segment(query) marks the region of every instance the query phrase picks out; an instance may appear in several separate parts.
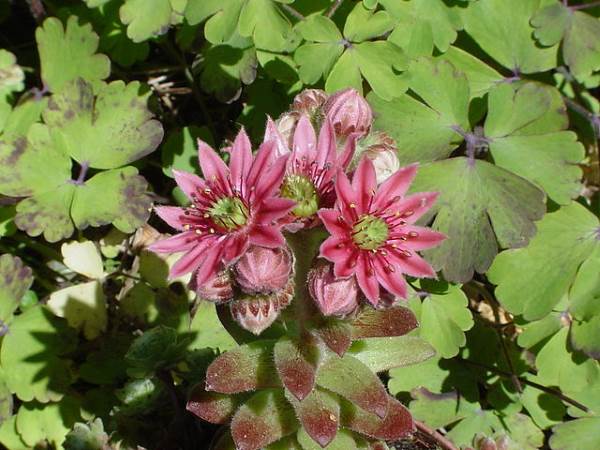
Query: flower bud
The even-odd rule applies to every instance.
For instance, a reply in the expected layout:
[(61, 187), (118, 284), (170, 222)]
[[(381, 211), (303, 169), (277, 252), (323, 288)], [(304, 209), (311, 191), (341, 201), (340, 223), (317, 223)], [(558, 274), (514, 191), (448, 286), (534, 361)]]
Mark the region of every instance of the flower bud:
[(235, 275), (235, 281), (240, 287), (242, 291), (248, 294), (266, 294), (276, 292), (284, 288), (287, 284), (291, 276), (293, 265), (293, 259), (290, 251), (286, 248), (278, 248), (274, 249), (257, 246), (251, 246), (237, 262), (234, 267)]
[[(202, 299), (217, 303), (225, 303), (233, 299), (233, 290), (230, 273), (227, 270), (222, 271), (202, 285), (194, 285), (197, 295)], [(194, 276), (192, 280), (196, 280)]]
[(284, 289), (269, 295), (261, 295), (255, 296), (247, 295), (235, 299), (230, 305), (230, 311), (233, 317), (241, 327), (256, 335), (258, 335), (272, 324), (277, 318), (282, 310), (289, 305), (293, 297), (294, 291), (294, 284), (291, 279), (287, 284)]
[(317, 89), (306, 89), (297, 95), (294, 99), (292, 107), (292, 110), (298, 113), (307, 115), (312, 118), (320, 112), (320, 109), (327, 100), (328, 96), (323, 90)]
[(351, 314), (358, 307), (359, 293), (359, 289), (354, 277), (346, 278), (337, 278), (333, 273), (332, 264), (321, 264), (309, 271), (308, 280), (309, 293), (324, 316), (345, 316)]
[(395, 142), (392, 138), (385, 133), (377, 131), (369, 134), (362, 139), (358, 141), (356, 150), (350, 166), (352, 170), (357, 166), (360, 159), (364, 156), (368, 157), (372, 161), (375, 168), (377, 184), (380, 184), (400, 169), (400, 163), (397, 154), (397, 150)]
[(350, 88), (338, 92), (330, 96), (323, 106), (324, 113), (331, 121), (338, 136), (346, 137), (354, 133), (363, 136), (369, 132), (373, 119), (373, 114), (370, 106), (361, 94), (354, 89)]

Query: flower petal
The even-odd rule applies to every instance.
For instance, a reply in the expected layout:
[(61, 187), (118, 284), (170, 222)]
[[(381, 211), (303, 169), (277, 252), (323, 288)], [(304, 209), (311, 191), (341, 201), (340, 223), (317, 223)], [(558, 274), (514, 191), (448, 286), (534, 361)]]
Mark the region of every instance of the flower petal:
[(171, 278), (175, 278), (194, 271), (206, 260), (212, 257), (215, 252), (220, 251), (218, 246), (213, 245), (214, 239), (206, 238), (181, 257), (171, 268), (169, 276)]
[(306, 115), (302, 115), (299, 120), (295, 129), (293, 139), (293, 150), (296, 158), (301, 159), (305, 157), (310, 161), (314, 161), (316, 156), (317, 148), (316, 146), (317, 142), (315, 131), (309, 119)]
[(386, 290), (402, 298), (406, 299), (407, 295), (407, 283), (398, 267), (390, 270), (387, 262), (382, 258), (374, 258), (375, 273), (378, 281)]
[(356, 195), (345, 173), (339, 170), (337, 176), (335, 187), (338, 203), (342, 212), (346, 218), (355, 219), (356, 212), (350, 212), (356, 205)]
[(316, 160), (317, 166), (321, 168), (325, 166), (328, 162), (332, 167), (337, 156), (336, 143), (336, 139), (334, 130), (330, 121), (327, 117), (322, 125), (319, 133)]
[(192, 231), (176, 234), (171, 237), (157, 241), (147, 247), (151, 251), (158, 253), (173, 253), (186, 251), (198, 245), (198, 236)]
[(245, 233), (236, 233), (238, 234), (231, 235), (224, 241), (223, 245), (222, 258), (224, 263), (228, 265), (238, 259), (248, 249), (249, 243), (248, 235)]
[(343, 169), (341, 170), (346, 170), (352, 159), (354, 155), (356, 147), (356, 142), (360, 135), (359, 133), (354, 133), (349, 135), (346, 141), (344, 148), (337, 158), (337, 167)]
[(224, 190), (228, 193), (231, 194), (229, 186), (229, 169), (215, 151), (207, 144), (203, 141), (199, 139), (198, 142), (198, 154), (200, 166), (205, 180), (209, 183), (215, 182)]
[(251, 143), (243, 127), (235, 138), (230, 154), (231, 154), (230, 164), (231, 180), (233, 185), (238, 191), (242, 191), (242, 184), (249, 172), (253, 161), (252, 156)]
[(172, 169), (172, 173), (174, 177), (177, 184), (191, 201), (193, 199), (192, 194), (196, 195), (199, 191), (203, 191), (206, 186), (206, 182), (196, 175), (188, 172)]
[(405, 226), (402, 231), (407, 234), (412, 233), (412, 235), (406, 240), (398, 243), (409, 250), (418, 251), (431, 248), (437, 246), (446, 239), (446, 235), (432, 230), (428, 228), (416, 226)]
[(268, 171), (263, 172), (262, 176), (258, 180), (255, 186), (255, 201), (260, 201), (265, 198), (270, 197), (280, 188), (285, 173), (288, 156), (282, 156), (275, 161)]
[(318, 211), (318, 215), (321, 220), (329, 233), (335, 236), (344, 235), (349, 232), (350, 228), (338, 211), (334, 209), (322, 209)]
[(196, 282), (198, 287), (206, 283), (217, 275), (221, 268), (221, 261), (222, 247), (217, 244), (216, 246), (210, 249), (207, 253), (206, 257), (202, 259), (201, 264), (198, 268), (196, 274)]
[(184, 208), (165, 206), (158, 206), (154, 208), (157, 215), (170, 226), (178, 230), (183, 230), (184, 228), (183, 224), (181, 220), (182, 216), (184, 216)]
[(290, 153), (290, 148), (289, 150), (288, 145), (279, 131), (275, 123), (270, 116), (267, 116), (267, 121), (264, 138), (264, 141), (274, 141), (276, 145), (275, 147), (276, 151), (275, 153), (277, 157), (283, 156)]
[(271, 166), (275, 160), (275, 141), (266, 141), (261, 144), (256, 154), (246, 181), (247, 188), (250, 188), (256, 185), (258, 181)]
[(436, 273), (429, 263), (424, 260), (421, 256), (411, 251), (411, 256), (406, 256), (401, 254), (397, 251), (391, 251), (389, 254), (390, 263), (398, 270), (410, 276), (421, 278), (435, 278), (437, 277)]
[(369, 158), (363, 157), (360, 161), (358, 166), (353, 176), (352, 182), (352, 186), (357, 195), (357, 205), (359, 213), (367, 213), (373, 196), (375, 195), (377, 184), (376, 179), (376, 175), (373, 163)]
[(258, 225), (251, 230), (249, 236), (249, 240), (251, 244), (263, 246), (263, 247), (274, 248), (280, 247), (285, 244), (285, 240), (280, 230), (280, 226), (266, 225)]
[(379, 283), (375, 274), (375, 271), (370, 260), (370, 257), (365, 252), (361, 252), (357, 262), (356, 271), (356, 276), (358, 284), (369, 302), (375, 306), (379, 303), (380, 293)]
[(271, 224), (271, 222), (276, 221), (285, 216), (295, 208), (296, 202), (292, 200), (276, 197), (272, 197), (262, 201), (256, 209), (256, 212), (254, 218), (255, 222), (259, 224)]
[(374, 207), (379, 209), (384, 208), (392, 202), (396, 201), (396, 198), (404, 196), (410, 186), (416, 175), (418, 167), (418, 164), (413, 164), (402, 168), (391, 176), (385, 181), (380, 186), (375, 199)]
[(402, 199), (393, 206), (394, 210), (400, 211), (405, 222), (409, 224), (413, 224), (420, 218), (433, 206), (439, 195), (437, 192), (420, 192), (420, 193), (409, 196)]

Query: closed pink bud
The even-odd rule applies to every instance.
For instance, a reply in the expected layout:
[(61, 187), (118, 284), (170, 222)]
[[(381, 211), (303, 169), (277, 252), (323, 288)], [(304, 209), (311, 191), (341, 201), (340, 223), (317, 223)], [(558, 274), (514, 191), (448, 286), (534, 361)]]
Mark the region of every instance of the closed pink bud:
[(284, 288), (287, 284), (291, 276), (293, 265), (293, 261), (292, 256), (289, 250), (285, 248), (278, 248), (274, 249), (257, 246), (251, 246), (247, 252), (242, 256), (234, 266), (235, 276), (235, 280), (243, 292), (250, 294), (264, 294), (276, 292)]
[(293, 111), (291, 112), (287, 112), (283, 114), (277, 119), (276, 124), (276, 128), (280, 136), (282, 141), (288, 149), (292, 148), (293, 136), (297, 124), (300, 117), (299, 113)]
[(293, 111), (303, 114), (305, 114), (312, 118), (318, 113), (320, 109), (327, 100), (328, 96), (323, 90), (317, 89), (306, 89), (297, 95), (294, 99), (292, 107)]
[[(216, 303), (224, 303), (230, 301), (233, 297), (233, 289), (230, 275), (228, 271), (222, 271), (203, 284), (194, 286), (198, 297)], [(195, 280), (196, 276), (192, 279)]]
[(230, 304), (230, 311), (235, 321), (243, 328), (256, 335), (258, 335), (267, 328), (272, 325), (279, 315), (282, 310), (289, 305), (293, 297), (294, 289), (294, 284), (291, 280), (285, 287), (278, 292), (268, 295), (262, 295), (254, 296), (248, 295), (237, 298)]
[(345, 316), (351, 314), (358, 307), (359, 293), (359, 289), (354, 277), (346, 278), (337, 278), (333, 273), (332, 264), (322, 264), (311, 270), (308, 276), (308, 283), (309, 293), (324, 316)]
[(373, 115), (371, 107), (360, 93), (354, 89), (350, 88), (338, 92), (330, 96), (323, 108), (325, 114), (331, 121), (338, 136), (346, 137), (354, 133), (363, 136), (369, 132), (373, 119)]

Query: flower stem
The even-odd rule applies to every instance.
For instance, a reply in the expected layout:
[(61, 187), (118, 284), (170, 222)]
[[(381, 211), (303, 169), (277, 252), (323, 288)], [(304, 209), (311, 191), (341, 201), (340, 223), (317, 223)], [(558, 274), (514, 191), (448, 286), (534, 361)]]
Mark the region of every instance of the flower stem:
[(591, 3), (576, 5), (570, 6), (568, 7), (572, 10), (581, 10), (589, 8), (598, 7), (600, 7), (600, 1), (596, 1)]
[(326, 17), (330, 18), (334, 15), (337, 10), (341, 5), (343, 2), (343, 0), (336, 0), (334, 3), (327, 12), (326, 15)]
[(437, 443), (438, 443), (443, 450), (460, 450), (452, 442), (435, 430), (429, 427), (422, 422), (413, 419), (414, 422), (417, 429), (423, 433), (429, 436)]
[(281, 4), (280, 6), (282, 7), (290, 14), (294, 17), (301, 21), (305, 20), (305, 16), (291, 6), (287, 4)]

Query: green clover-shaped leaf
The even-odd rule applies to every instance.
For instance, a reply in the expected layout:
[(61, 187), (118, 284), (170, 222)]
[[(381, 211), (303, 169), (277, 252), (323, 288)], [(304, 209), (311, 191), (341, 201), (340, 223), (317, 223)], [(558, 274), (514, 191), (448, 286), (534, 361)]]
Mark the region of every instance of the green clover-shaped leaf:
[(368, 98), (376, 113), (375, 127), (386, 131), (396, 140), (400, 163), (406, 164), (418, 161), (425, 162), (446, 157), (462, 142), (462, 138), (453, 128), (469, 128), (468, 112), (469, 98), (469, 84), (464, 74), (458, 71), (449, 63), (445, 61), (434, 62), (430, 59), (420, 58), (409, 67), (410, 78), (409, 87), (424, 100), (426, 105), (407, 94), (388, 102), (379, 96), (371, 94)]
[(446, 234), (448, 238), (440, 246), (425, 253), (437, 270), (442, 269), (446, 280), (460, 282), (465, 282), (471, 279), (475, 271), (482, 273), (488, 269), (498, 251), (498, 246), (505, 248), (525, 246), (535, 232), (534, 220), (539, 220), (545, 212), (545, 197), (542, 191), (524, 179), (506, 170), (484, 161), (458, 157), (421, 166), (412, 188), (413, 192), (434, 191), (440, 192), (440, 196), (426, 217), (436, 216), (431, 227)]
[(30, 268), (24, 265), (19, 257), (15, 257), (9, 254), (0, 255), (0, 325), (5, 328), (7, 322), (9, 322), (20, 301), (33, 282), (32, 272)]
[(180, 23), (183, 19), (183, 14), (187, 4), (187, 0), (126, 0), (120, 9), (120, 17), (122, 22), (127, 25), (127, 34), (134, 42), (138, 43), (159, 35), (163, 34), (169, 29), (170, 25)]
[(438, 49), (443, 53), (447, 51), (450, 44), (456, 40), (458, 30), (462, 29), (462, 22), (458, 7), (450, 6), (442, 0), (414, 0), (409, 2), (390, 0), (380, 0), (380, 4), (385, 8), (396, 21), (395, 29), (390, 36), (390, 40), (402, 48), (410, 57), (423, 56), (431, 56), (434, 47)]
[(578, 450), (595, 450), (600, 448), (600, 417), (591, 417), (581, 418), (576, 420), (563, 423), (558, 425), (553, 428), (553, 434), (549, 442), (551, 450), (571, 450), (576, 440)]
[(565, 130), (568, 126), (565, 107), (557, 90), (542, 84), (527, 83), (520, 86), (501, 84), (490, 91), (488, 103), (489, 110), (484, 129), (495, 164), (521, 176), (541, 186), (554, 201), (560, 204), (567, 204), (580, 193), (582, 172), (578, 165), (582, 163), (585, 156), (585, 150), (577, 140), (577, 134)]
[(541, 318), (548, 314), (568, 291), (574, 280), (580, 266), (600, 245), (599, 235), (600, 225), (597, 218), (584, 207), (575, 202), (547, 215), (538, 224), (538, 232), (526, 248), (505, 251), (498, 256), (488, 274), (491, 281), (497, 285), (496, 294), (502, 305), (512, 313), (522, 315), (529, 320)]
[(68, 328), (64, 320), (56, 317), (44, 307), (36, 306), (15, 317), (11, 324), (10, 331), (4, 338), (0, 354), (0, 362), (3, 369), (5, 381), (9, 389), (24, 401), (36, 400), (40, 402), (56, 401), (61, 399), (72, 380), (70, 369), (70, 362), (60, 357), (75, 348), (76, 338), (72, 329)]
[(14, 54), (4, 49), (0, 49), (0, 97), (3, 97), (13, 92), (21, 91), (24, 87), (24, 73), (20, 66), (16, 64), (16, 58)]
[(384, 34), (393, 27), (393, 21), (385, 11), (375, 12), (366, 8), (362, 3), (358, 3), (346, 19), (343, 35), (331, 19), (318, 15), (312, 16), (297, 25), (297, 30), (307, 43), (299, 47), (295, 53), (295, 60), (299, 66), (299, 75), (303, 82), (310, 84), (315, 83), (322, 77), (326, 79), (325, 87), (327, 91), (333, 92), (347, 87), (353, 87), (362, 92), (362, 78), (366, 80), (377, 95), (388, 100), (399, 96), (407, 89), (406, 81), (399, 73), (407, 68), (408, 61), (402, 50), (389, 40), (371, 40)]
[(553, 3), (539, 10), (531, 20), (531, 24), (536, 28), (534, 34), (541, 44), (545, 46), (554, 46), (562, 40), (562, 55), (571, 72), (577, 77), (583, 80), (594, 72), (600, 69), (600, 22), (598, 18), (580, 11), (572, 10), (563, 3)]
[(161, 124), (152, 118), (152, 114), (146, 106), (150, 91), (143, 93), (139, 82), (133, 82), (126, 85), (121, 81), (104, 84), (95, 89), (89, 84), (79, 78), (58, 94), (52, 96), (43, 115), (44, 121), (52, 130), (53, 137), (63, 151), (81, 164), (88, 164), (90, 168), (110, 169), (122, 166), (141, 158), (156, 149), (163, 136), (163, 132)]
[(533, 36), (534, 29), (530, 24), (530, 20), (537, 10), (541, 0), (482, 0), (471, 3), (464, 13), (464, 25), (467, 32), (485, 52), (505, 67), (517, 73), (529, 73), (542, 72), (556, 67), (558, 46), (543, 47), (538, 45)]
[(108, 77), (110, 73), (110, 60), (105, 55), (95, 54), (98, 47), (99, 38), (97, 34), (93, 32), (90, 24), (79, 25), (77, 17), (71, 16), (68, 20), (65, 29), (57, 18), (52, 17), (47, 19), (40, 28), (36, 29), (36, 38), (41, 64), (42, 78), (46, 86), (53, 92), (59, 91), (70, 81), (80, 78), (94, 84)]

